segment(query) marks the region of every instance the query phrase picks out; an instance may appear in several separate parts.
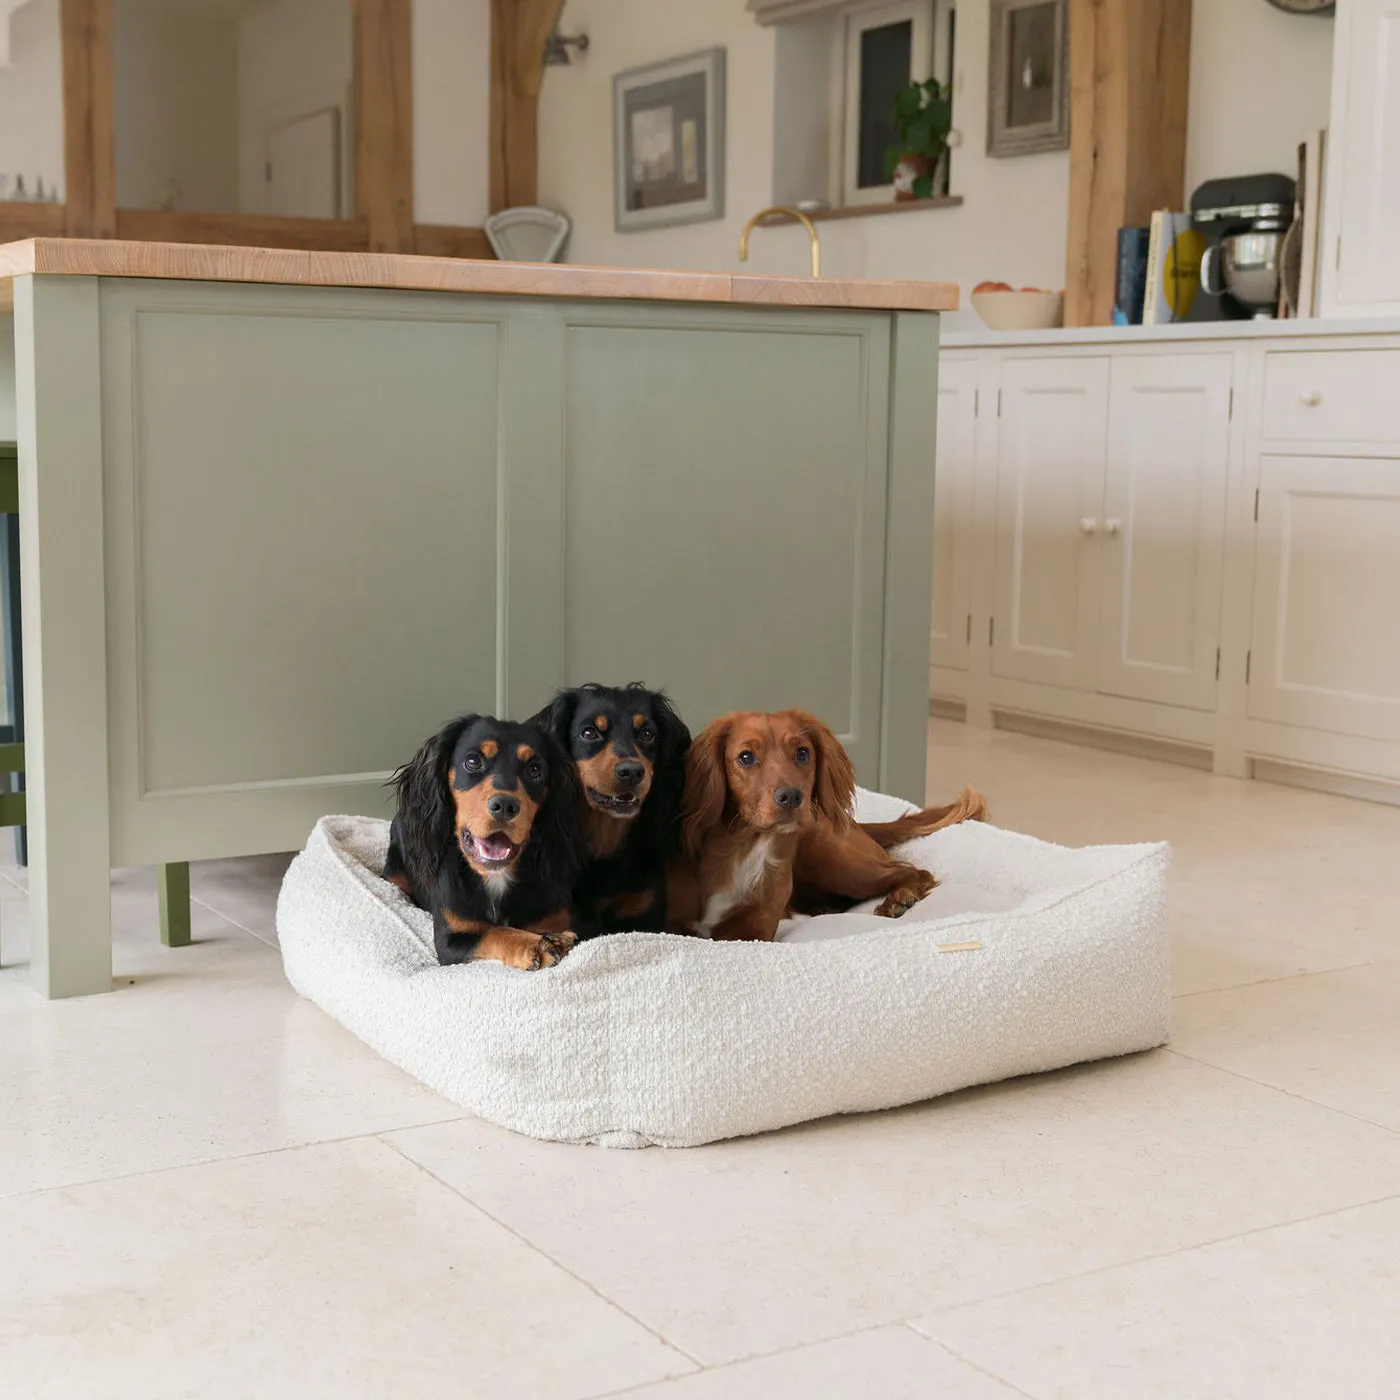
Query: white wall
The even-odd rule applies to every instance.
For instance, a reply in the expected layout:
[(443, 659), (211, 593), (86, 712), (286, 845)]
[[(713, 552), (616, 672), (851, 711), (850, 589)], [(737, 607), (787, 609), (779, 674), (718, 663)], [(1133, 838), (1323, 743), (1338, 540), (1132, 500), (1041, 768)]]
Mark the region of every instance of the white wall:
[[(587, 31), (592, 45), (580, 64), (547, 70), (540, 108), (540, 188), (542, 202), (562, 208), (576, 222), (568, 253), (572, 261), (738, 271), (737, 238), (747, 217), (773, 200), (774, 30), (756, 25), (743, 0), (568, 0), (564, 13), (565, 29)], [(955, 78), (955, 123), (964, 139), (954, 158), (953, 190), (965, 198), (964, 206), (828, 222), (820, 225), (823, 271), (833, 275), (958, 281), (966, 291), (985, 278), (1057, 288), (1063, 284), (1068, 181), (1067, 152), (996, 161), (985, 155), (988, 0), (961, 0), (958, 9), (958, 51)], [(726, 214), (722, 221), (621, 235), (612, 229), (611, 77), (617, 71), (717, 44), (726, 46), (728, 84)], [(799, 273), (806, 269), (806, 233), (796, 227), (757, 231), (751, 244), (751, 270)]]
[(413, 0), (414, 217), (417, 222), (479, 227), (489, 212), (489, 116), (490, 0)]
[[(773, 200), (774, 36), (754, 22), (743, 0), (566, 0), (564, 28), (589, 33), (592, 47), (579, 64), (547, 70), (540, 110), (540, 188), (542, 202), (561, 208), (575, 221), (568, 254), (572, 261), (738, 271), (737, 238), (746, 217)], [(955, 81), (955, 123), (964, 141), (954, 153), (953, 191), (965, 198), (960, 208), (858, 218), (821, 224), (823, 270), (835, 275), (953, 280), (966, 292), (983, 278), (1056, 288), (1064, 284), (1068, 195), (1068, 152), (998, 160), (985, 155), (989, 0), (959, 0)], [(1331, 21), (1285, 15), (1259, 0), (1194, 0), (1186, 192), (1209, 176), (1278, 168), (1289, 174), (1297, 141), (1326, 121), (1330, 92)], [(726, 217), (706, 224), (622, 234), (612, 227), (611, 78), (623, 69), (719, 44), (727, 48), (728, 80)], [(794, 228), (759, 231), (753, 239), (753, 269), (803, 272), (806, 234)]]
[[(246, 212), (262, 212), (264, 189), (264, 132), (270, 116), (292, 117), (294, 107), (331, 100), (345, 101), (349, 120), (353, 73), (353, 33), (351, 0), (252, 0), (242, 10), (238, 26), (238, 101), (240, 165), (240, 208)], [(343, 134), (347, 196), (349, 191), (353, 136), (347, 129)]]
[(1328, 125), (1334, 19), (1286, 14), (1259, 0), (1194, 0), (1186, 163), (1187, 197), (1204, 180), (1221, 176), (1271, 172), (1296, 175), (1296, 148), (1311, 132)]
[(17, 174), (23, 175), (27, 193), (32, 197), (37, 177), (42, 177), (46, 191), (55, 184), (62, 197), (64, 156), (63, 147), (62, 74), (58, 0), (30, 0), (10, 16), (10, 66), (0, 70), (0, 173), (9, 176), (3, 197), (12, 194)]
[(117, 204), (123, 208), (161, 208), (167, 197), (171, 180), (179, 186), (178, 209), (232, 213), (238, 209), (238, 80), (237, 25), (233, 13), (117, 0), (113, 8), (114, 127)]

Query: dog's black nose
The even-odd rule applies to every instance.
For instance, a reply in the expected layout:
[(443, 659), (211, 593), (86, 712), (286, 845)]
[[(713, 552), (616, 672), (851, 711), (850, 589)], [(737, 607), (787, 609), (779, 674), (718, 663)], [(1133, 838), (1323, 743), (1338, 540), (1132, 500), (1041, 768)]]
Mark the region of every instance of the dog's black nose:
[(507, 823), (513, 820), (518, 816), (520, 809), (520, 800), (514, 796), (502, 793), (495, 793), (487, 800), (486, 807), (489, 814), (495, 819), (503, 823)]
[(640, 785), (644, 778), (646, 772), (645, 765), (638, 761), (623, 761), (616, 764), (614, 774), (616, 781), (623, 787), (635, 787)]
[(802, 804), (803, 794), (800, 788), (793, 786), (777, 788), (773, 794), (774, 800), (783, 810), (794, 811)]

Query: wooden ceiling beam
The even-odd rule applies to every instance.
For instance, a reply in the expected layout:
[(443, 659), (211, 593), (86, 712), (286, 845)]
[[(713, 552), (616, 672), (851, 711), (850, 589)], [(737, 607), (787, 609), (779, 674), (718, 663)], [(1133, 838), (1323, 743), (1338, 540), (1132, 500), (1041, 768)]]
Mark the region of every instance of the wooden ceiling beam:
[(1148, 225), (1153, 210), (1183, 208), (1192, 0), (1071, 0), (1070, 27), (1071, 137), (1065, 309), (1066, 327), (1109, 324), (1115, 295), (1118, 229)]

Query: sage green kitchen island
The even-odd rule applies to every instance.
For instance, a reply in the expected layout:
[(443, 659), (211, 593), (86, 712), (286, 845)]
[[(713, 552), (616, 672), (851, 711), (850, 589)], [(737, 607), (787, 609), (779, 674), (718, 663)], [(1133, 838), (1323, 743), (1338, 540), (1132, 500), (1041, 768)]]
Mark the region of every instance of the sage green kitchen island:
[(470, 709), (526, 716), (561, 683), (640, 680), (668, 689), (693, 728), (726, 709), (804, 706), (842, 735), (864, 783), (920, 800), (924, 789), (938, 326), (958, 291), (942, 284), (785, 279), (150, 244), (34, 240), (0, 247), (0, 274), (12, 290), (20, 499), (32, 975), (51, 997), (111, 988), (110, 868), (296, 849), (325, 812), (386, 813), (386, 778), (447, 717)]

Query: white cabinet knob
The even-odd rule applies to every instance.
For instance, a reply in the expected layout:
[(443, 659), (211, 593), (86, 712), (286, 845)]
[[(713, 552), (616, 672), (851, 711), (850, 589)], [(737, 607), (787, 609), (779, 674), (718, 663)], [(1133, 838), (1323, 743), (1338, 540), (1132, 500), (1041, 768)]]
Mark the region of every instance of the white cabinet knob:
[(1080, 519), (1079, 526), (1082, 534), (1089, 536), (1094, 535), (1097, 531), (1099, 527), (1099, 522), (1096, 518), (1085, 517)]
[(1119, 534), (1121, 527), (1121, 521), (1115, 518), (1111, 518), (1104, 521), (1103, 527), (1107, 534), (1111, 536), (1115, 536)]
[(1301, 396), (1302, 402), (1308, 406), (1317, 406), (1321, 404), (1323, 396), (1320, 391), (1314, 389), (1303, 392)]

